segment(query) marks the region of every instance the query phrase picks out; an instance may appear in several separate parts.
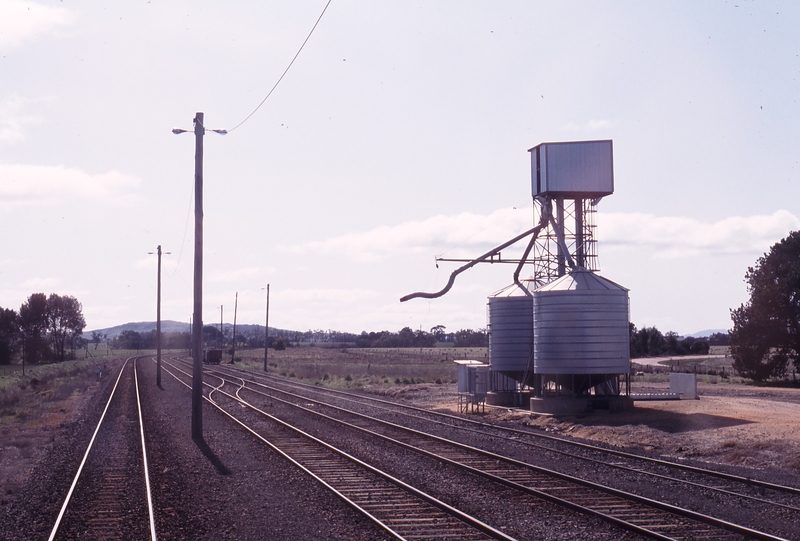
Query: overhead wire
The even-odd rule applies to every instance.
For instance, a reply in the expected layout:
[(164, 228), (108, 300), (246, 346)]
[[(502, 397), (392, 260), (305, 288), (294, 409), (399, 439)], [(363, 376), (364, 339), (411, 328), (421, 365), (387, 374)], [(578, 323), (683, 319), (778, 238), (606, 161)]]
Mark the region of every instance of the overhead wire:
[(228, 129), (226, 133), (229, 133), (241, 126), (255, 114), (271, 95), (286, 75), (293, 64), (300, 54), (318, 25), (329, 6), (332, 0), (328, 0), (328, 1), (301, 46), (277, 81), (264, 98), (252, 112), (247, 117), (232, 128)]
[[(298, 50), (282, 74), (264, 98), (252, 112), (240, 122), (233, 127), (227, 130), (223, 129), (218, 129), (208, 130), (224, 135), (238, 128), (248, 120), (255, 114), (271, 95), (286, 75), (302, 51), (327, 10), (332, 0), (328, 0), (325, 6), (308, 34)], [(194, 194), (194, 187), (193, 185), (190, 196), (190, 204), (180, 250), (178, 260), (171, 276), (174, 276), (177, 272), (181, 259), (185, 243), (191, 211), (191, 199)], [(197, 119), (194, 120), (205, 130), (208, 129)]]

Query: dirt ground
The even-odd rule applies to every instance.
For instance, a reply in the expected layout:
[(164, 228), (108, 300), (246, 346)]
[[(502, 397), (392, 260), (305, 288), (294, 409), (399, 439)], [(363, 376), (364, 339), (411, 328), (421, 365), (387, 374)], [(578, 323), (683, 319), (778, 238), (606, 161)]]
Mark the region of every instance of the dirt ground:
[[(699, 400), (636, 402), (633, 411), (610, 413), (603, 411), (579, 417), (557, 417), (504, 408), (486, 408), (485, 420), (499, 420), (516, 422), (541, 429), (553, 434), (600, 442), (626, 450), (643, 451), (674, 459), (688, 459), (774, 470), (787, 470), (800, 474), (800, 388), (771, 388), (724, 384), (706, 384), (698, 382)], [(429, 396), (425, 397), (421, 390), (396, 393), (399, 398), (408, 393), (415, 396), (406, 399), (437, 409), (457, 411), (455, 392), (451, 389), (435, 389), (448, 386), (424, 386), (430, 388)], [(667, 392), (669, 386), (646, 384), (634, 387), (633, 392)]]

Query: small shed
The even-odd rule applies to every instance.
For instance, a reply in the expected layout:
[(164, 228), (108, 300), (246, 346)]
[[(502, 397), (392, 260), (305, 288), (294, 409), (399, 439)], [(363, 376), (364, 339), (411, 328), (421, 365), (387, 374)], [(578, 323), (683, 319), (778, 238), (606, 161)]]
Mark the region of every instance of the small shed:
[(475, 411), (477, 409), (484, 412), (486, 397), (489, 386), (489, 365), (476, 360), (465, 360), (454, 360), (457, 366), (458, 388), (458, 404), (459, 412)]

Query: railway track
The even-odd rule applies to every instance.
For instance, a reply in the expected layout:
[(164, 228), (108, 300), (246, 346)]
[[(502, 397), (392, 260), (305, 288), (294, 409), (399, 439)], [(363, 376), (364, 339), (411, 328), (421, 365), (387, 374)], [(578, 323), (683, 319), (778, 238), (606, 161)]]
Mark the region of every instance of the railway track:
[[(390, 537), (396, 539), (421, 539), (512, 540), (513, 538), (469, 515), (460, 511), (345, 452), (279, 419), (223, 390), (220, 386), (210, 388), (204, 399), (267, 446), (313, 477), (378, 526)], [(187, 387), (191, 387), (191, 374), (176, 365), (172, 365), (173, 371), (165, 367), (166, 372)], [(245, 405), (249, 411), (242, 411), (241, 405)]]
[(105, 540), (140, 539), (157, 540), (147, 464), (147, 459), (136, 368), (136, 359), (128, 359), (120, 370), (115, 384), (51, 530), (49, 541), (72, 539)]
[[(528, 430), (488, 423), (460, 416), (432, 411), (382, 399), (334, 389), (322, 389), (317, 386), (230, 368), (239, 377), (248, 376), (253, 384), (259, 385), (266, 381), (275, 390), (288, 390), (299, 396), (314, 397), (325, 397), (325, 404), (342, 404), (358, 407), (367, 407), (371, 410), (397, 416), (399, 411), (406, 411), (403, 417), (468, 433), (489, 434), (496, 438), (558, 456), (564, 456), (585, 461), (594, 465), (646, 475), (656, 480), (697, 486), (712, 491), (800, 512), (800, 488), (763, 481), (747, 476), (735, 475), (716, 470), (626, 452)], [(766, 499), (765, 494), (773, 494), (773, 499)], [(705, 483), (697, 482), (704, 477)]]
[[(649, 536), (665, 539), (683, 538), (700, 539), (752, 538), (759, 539), (778, 539), (778, 537), (662, 502), (638, 496), (506, 457), (426, 434), (328, 404), (316, 400), (314, 411), (297, 403), (291, 406), (303, 409), (305, 413), (321, 416), (318, 407), (322, 405), (336, 412), (337, 421), (345, 424), (353, 429), (381, 437), (393, 443), (457, 466), (495, 482), (573, 509), (600, 517), (610, 522)], [(209, 372), (216, 372), (220, 377), (237, 378), (244, 375), (251, 379), (253, 374), (216, 368)], [(241, 380), (239, 394), (246, 392), (265, 393), (246, 387), (256, 385), (266, 388), (265, 383)], [(288, 392), (274, 388), (268, 389), (270, 400), (276, 400), (275, 394)], [(308, 402), (310, 393), (305, 393), (296, 400)], [(783, 504), (784, 509), (798, 509)], [(730, 491), (713, 488), (724, 494)], [(387, 401), (380, 401), (385, 409)], [(735, 497), (744, 497), (737, 494), (729, 494)], [(764, 505), (771, 503), (761, 499)], [(698, 483), (691, 483), (695, 486), (703, 486)]]

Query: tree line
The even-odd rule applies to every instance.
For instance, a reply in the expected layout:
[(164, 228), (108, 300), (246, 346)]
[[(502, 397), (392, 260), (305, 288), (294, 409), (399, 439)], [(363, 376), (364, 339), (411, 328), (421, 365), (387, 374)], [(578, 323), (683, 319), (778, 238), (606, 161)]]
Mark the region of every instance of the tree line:
[(677, 333), (671, 331), (663, 334), (654, 326), (638, 329), (633, 323), (629, 323), (630, 333), (630, 358), (690, 355), (705, 355), (709, 353), (711, 346), (724, 346), (729, 345), (729, 333), (714, 333), (707, 337), (686, 337), (681, 339)]
[[(416, 331), (406, 327), (397, 332), (384, 331), (372, 332), (364, 331), (360, 334), (332, 331), (294, 331), (270, 328), (269, 347), (280, 350), (288, 346), (303, 344), (326, 344), (364, 348), (378, 348), (435, 347), (438, 342), (452, 343), (456, 347), (488, 347), (488, 336), (485, 329), (462, 329), (453, 333), (446, 333), (444, 325), (438, 325), (429, 332), (420, 329)], [(222, 330), (216, 325), (204, 325), (203, 330), (203, 341), (207, 346), (226, 349), (234, 346), (238, 349), (264, 347), (265, 334), (263, 327), (255, 326), (237, 331), (234, 345), (231, 326), (224, 326)], [(157, 348), (157, 335), (155, 329), (147, 332), (126, 330), (109, 340), (106, 336), (93, 331), (89, 343), (94, 343), (95, 349), (105, 340), (112, 349), (138, 350), (153, 349)], [(188, 349), (191, 345), (191, 336), (189, 332), (162, 333), (162, 349)]]
[(61, 361), (74, 357), (74, 349), (81, 346), (81, 335), (85, 326), (81, 303), (74, 297), (67, 295), (63, 296), (53, 293), (47, 296), (43, 293), (33, 293), (20, 307), (18, 312), (12, 309), (0, 307), (0, 364), (10, 364), (19, 353), (24, 362), (35, 363), (54, 360)]
[(405, 327), (396, 333), (387, 331), (373, 332), (363, 332), (355, 339), (355, 346), (361, 348), (435, 347), (437, 343), (452, 343), (454, 347), (488, 347), (488, 335), (486, 329), (473, 330), (469, 329), (462, 329), (453, 333), (444, 333), (444, 325), (437, 325), (428, 332), (421, 329), (415, 331), (408, 327)]

